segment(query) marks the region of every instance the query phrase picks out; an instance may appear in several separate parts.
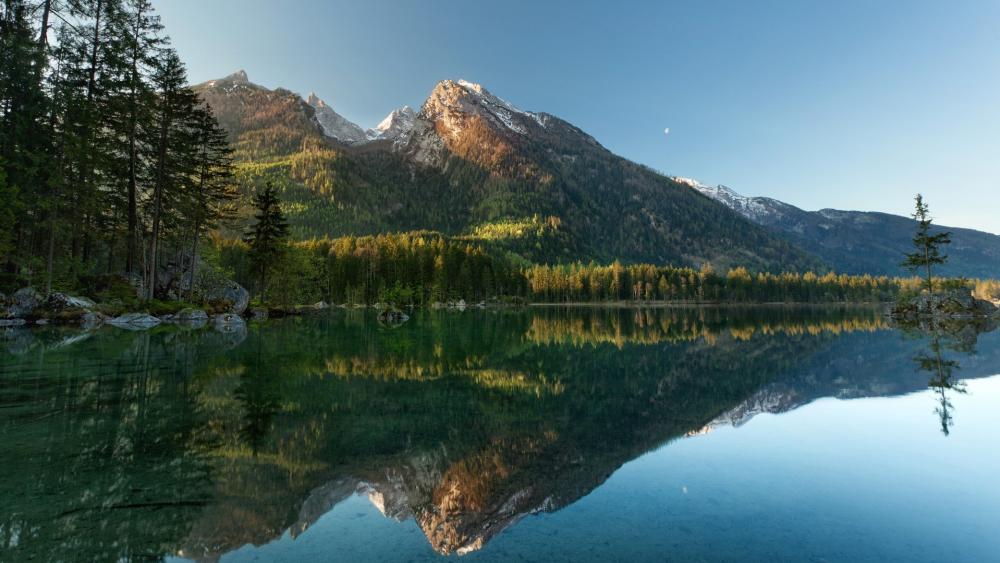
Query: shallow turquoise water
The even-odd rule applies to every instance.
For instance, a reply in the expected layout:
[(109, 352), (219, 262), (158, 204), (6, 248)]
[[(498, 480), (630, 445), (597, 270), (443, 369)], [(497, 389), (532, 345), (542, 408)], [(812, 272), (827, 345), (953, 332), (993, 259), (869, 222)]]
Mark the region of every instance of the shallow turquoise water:
[(369, 313), (337, 311), (318, 317), (277, 321), (229, 333), (166, 327), (142, 334), (106, 328), (89, 335), (57, 330), (3, 333), (0, 350), (0, 560), (220, 559), (224, 561), (424, 561), (459, 556), (468, 560), (676, 561), (984, 561), (997, 559), (1000, 461), (995, 435), (1000, 415), (1000, 332), (905, 333), (888, 328), (873, 310), (765, 309), (553, 309), (422, 313), (400, 328), (382, 327)]

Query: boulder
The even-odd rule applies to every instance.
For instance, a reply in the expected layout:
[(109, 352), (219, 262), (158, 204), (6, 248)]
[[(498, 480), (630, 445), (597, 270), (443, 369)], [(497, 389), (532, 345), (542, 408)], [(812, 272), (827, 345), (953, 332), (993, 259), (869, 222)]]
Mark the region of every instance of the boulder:
[(161, 323), (160, 319), (144, 313), (128, 313), (112, 319), (107, 324), (129, 330), (144, 330), (155, 327)]
[(27, 323), (24, 319), (16, 318), (0, 318), (0, 328), (13, 327), (21, 326)]
[(312, 308), (318, 310), (322, 310), (329, 309), (330, 305), (324, 301), (320, 301), (312, 305)]
[(250, 310), (250, 315), (253, 320), (265, 320), (269, 317), (269, 312), (267, 308), (261, 307), (255, 307)]
[(104, 315), (98, 312), (88, 311), (81, 316), (80, 321), (81, 324), (84, 329), (88, 330), (97, 328), (106, 322), (109, 319)]
[(60, 312), (69, 309), (78, 309), (89, 310), (96, 307), (96, 303), (88, 298), (71, 296), (61, 293), (52, 293), (46, 301), (45, 307), (48, 311), (55, 312)]
[(8, 310), (11, 317), (24, 317), (29, 316), (38, 308), (42, 301), (42, 297), (37, 291), (30, 287), (25, 287), (12, 294), (10, 298), (10, 306)]
[(176, 322), (195, 323), (204, 322), (208, 322), (208, 315), (204, 310), (191, 308), (185, 308), (174, 315), (172, 320)]
[(230, 312), (240, 316), (247, 308), (250, 298), (249, 292), (237, 283), (233, 281), (228, 281), (214, 288), (206, 294), (205, 298), (210, 303), (227, 302)]

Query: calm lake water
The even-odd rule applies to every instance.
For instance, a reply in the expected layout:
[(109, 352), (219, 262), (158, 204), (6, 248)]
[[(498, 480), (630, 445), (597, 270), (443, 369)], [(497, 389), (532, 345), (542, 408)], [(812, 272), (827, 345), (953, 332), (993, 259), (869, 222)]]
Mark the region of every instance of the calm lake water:
[(0, 561), (220, 560), (225, 561), (432, 561), (447, 557), (473, 561), (717, 561), (1000, 561), (1000, 332), (959, 326), (933, 336), (893, 331), (873, 309), (568, 309), (546, 308), (517, 311), (422, 312), (400, 327), (382, 326), (369, 311), (335, 311), (315, 317), (279, 320), (228, 332), (165, 326), (144, 333), (108, 328), (89, 333), (63, 329), (0, 332)]

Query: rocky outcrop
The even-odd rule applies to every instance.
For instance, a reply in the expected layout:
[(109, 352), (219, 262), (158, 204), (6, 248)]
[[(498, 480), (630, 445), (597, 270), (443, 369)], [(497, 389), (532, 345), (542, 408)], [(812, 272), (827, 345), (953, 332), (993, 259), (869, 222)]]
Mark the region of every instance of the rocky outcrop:
[(128, 313), (109, 320), (107, 324), (120, 328), (131, 330), (146, 330), (158, 326), (162, 322), (160, 319), (144, 313)]
[(26, 287), (20, 289), (11, 295), (10, 300), (10, 305), (8, 309), (8, 316), (15, 318), (22, 318), (31, 316), (34, 312), (42, 303), (42, 297), (33, 287)]
[(230, 313), (240, 315), (248, 308), (250, 297), (249, 292), (240, 285), (234, 281), (228, 281), (206, 292), (205, 297), (206, 301), (214, 305), (222, 305), (226, 307)]
[(998, 309), (993, 303), (974, 297), (969, 289), (954, 289), (941, 292), (934, 292), (924, 291), (915, 296), (904, 299), (894, 305), (890, 311), (890, 316), (899, 319), (920, 319), (924, 318), (941, 319), (963, 319), (986, 318), (998, 315)]

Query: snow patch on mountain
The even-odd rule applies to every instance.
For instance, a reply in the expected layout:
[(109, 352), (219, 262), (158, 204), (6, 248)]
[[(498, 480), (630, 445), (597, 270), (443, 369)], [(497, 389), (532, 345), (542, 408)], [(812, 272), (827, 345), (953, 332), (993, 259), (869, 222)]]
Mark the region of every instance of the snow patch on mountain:
[(326, 136), (348, 144), (360, 144), (369, 140), (368, 136), (362, 128), (340, 115), (314, 94), (310, 93), (306, 101), (315, 111), (315, 118), (321, 129)]
[(417, 116), (415, 111), (409, 106), (405, 106), (394, 110), (374, 128), (366, 130), (366, 135), (369, 140), (391, 140), (395, 143), (404, 142), (412, 130)]
[(714, 186), (708, 186), (692, 178), (678, 177), (672, 177), (674, 181), (687, 186), (722, 204), (752, 221), (759, 224), (768, 224), (780, 219), (796, 208), (790, 205), (771, 198), (745, 196), (724, 185)]

